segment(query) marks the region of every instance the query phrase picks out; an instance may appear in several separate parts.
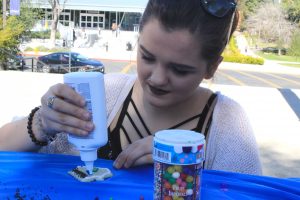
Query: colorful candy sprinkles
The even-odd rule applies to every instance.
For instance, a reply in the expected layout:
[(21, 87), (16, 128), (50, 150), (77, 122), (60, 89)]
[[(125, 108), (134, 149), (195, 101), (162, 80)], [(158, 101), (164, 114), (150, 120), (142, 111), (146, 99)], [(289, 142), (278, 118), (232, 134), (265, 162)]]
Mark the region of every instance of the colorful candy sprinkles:
[(202, 164), (188, 165), (173, 165), (157, 162), (154, 164), (155, 170), (154, 168), (155, 174), (155, 199), (172, 200), (191, 200), (198, 199), (199, 197), (200, 178), (202, 169)]
[(154, 139), (153, 155), (154, 163), (154, 200), (195, 200), (200, 198), (200, 184), (202, 169), (204, 158), (204, 136), (198, 133), (192, 131), (176, 130), (164, 130), (156, 133)]

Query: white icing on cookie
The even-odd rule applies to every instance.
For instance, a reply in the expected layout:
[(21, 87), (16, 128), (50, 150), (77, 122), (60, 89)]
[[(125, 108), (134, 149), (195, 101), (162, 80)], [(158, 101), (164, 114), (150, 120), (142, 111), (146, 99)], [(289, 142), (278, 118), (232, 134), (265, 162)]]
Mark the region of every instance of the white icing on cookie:
[(109, 169), (107, 168), (102, 168), (94, 167), (93, 172), (94, 173), (90, 175), (88, 174), (86, 169), (85, 166), (77, 166), (76, 168), (70, 171), (68, 171), (68, 173), (78, 180), (82, 182), (83, 182), (102, 181), (113, 176), (113, 175)]

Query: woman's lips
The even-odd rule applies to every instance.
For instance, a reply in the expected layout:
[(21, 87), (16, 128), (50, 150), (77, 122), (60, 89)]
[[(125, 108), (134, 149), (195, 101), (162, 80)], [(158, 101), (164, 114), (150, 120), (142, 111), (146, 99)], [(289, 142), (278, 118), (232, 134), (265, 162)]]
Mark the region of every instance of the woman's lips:
[(168, 91), (154, 87), (150, 85), (149, 84), (150, 91), (155, 95), (162, 96), (160, 95), (165, 95), (170, 92), (168, 92)]

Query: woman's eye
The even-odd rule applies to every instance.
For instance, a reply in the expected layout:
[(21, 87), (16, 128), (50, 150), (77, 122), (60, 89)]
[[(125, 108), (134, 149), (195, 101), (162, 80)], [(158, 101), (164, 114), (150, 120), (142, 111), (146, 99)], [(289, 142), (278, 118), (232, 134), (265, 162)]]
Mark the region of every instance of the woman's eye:
[(156, 60), (152, 57), (150, 57), (148, 56), (142, 55), (142, 59), (146, 61), (147, 62), (153, 62)]
[(180, 68), (174, 67), (173, 66), (172, 70), (176, 75), (183, 76), (187, 75), (189, 72), (189, 71), (184, 70)]

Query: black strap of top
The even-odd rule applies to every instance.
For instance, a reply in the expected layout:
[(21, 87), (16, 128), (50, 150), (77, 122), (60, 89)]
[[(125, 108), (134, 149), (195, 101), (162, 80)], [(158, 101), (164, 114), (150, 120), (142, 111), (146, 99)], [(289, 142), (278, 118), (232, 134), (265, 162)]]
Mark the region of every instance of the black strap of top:
[[(135, 130), (138, 134), (140, 138), (144, 138), (143, 137), (139, 130), (138, 129), (137, 125), (135, 124), (132, 118), (128, 113), (127, 111), (126, 115), (131, 123), (131, 124)], [(127, 140), (130, 142), (131, 144), (131, 140)], [(127, 132), (123, 132), (126, 134), (127, 134)], [(122, 128), (124, 128), (123, 125)]]
[(133, 89), (133, 86), (126, 98), (123, 105), (118, 121), (113, 131), (116, 130), (118, 130), (122, 125), (125, 115), (127, 111), (128, 106), (130, 101)]
[[(193, 119), (199, 118), (197, 125), (193, 130), (200, 132), (202, 131), (206, 117), (213, 102), (217, 95), (218, 94), (213, 93), (208, 100), (202, 112), (183, 121), (169, 128), (170, 129), (175, 129), (190, 121), (195, 120)], [(125, 114), (127, 116), (133, 126), (135, 130), (138, 134), (140, 138), (144, 138), (143, 137), (128, 113), (127, 110), (129, 103), (132, 103), (134, 109), (136, 113), (144, 127), (148, 135), (152, 135), (149, 129), (144, 121), (137, 108), (135, 103), (134, 102), (131, 97), (130, 93), (127, 98), (122, 111), (120, 117), (119, 123), (123, 123), (123, 118), (124, 120)], [(212, 119), (212, 114), (211, 114), (205, 128), (204, 134), (206, 138)], [(122, 129), (129, 143), (131, 143), (131, 141), (124, 127), (121, 124), (116, 126), (117, 127), (121, 126)], [(127, 101), (128, 98), (128, 103)]]
[[(196, 130), (201, 132), (203, 128), (204, 123), (207, 115), (213, 102), (214, 102), (214, 100), (217, 96), (217, 94), (215, 93), (213, 93), (208, 100), (201, 114), (201, 117), (200, 117), (197, 125), (195, 129)], [(203, 133), (206, 138), (207, 134), (209, 127), (210, 124), (212, 119), (212, 113), (207, 124), (205, 132)]]
[[(149, 129), (146, 125), (139, 112), (132, 98), (132, 95), (133, 87), (130, 92), (126, 98), (124, 102), (123, 108), (122, 108), (119, 119), (116, 126), (114, 130), (122, 130), (125, 135), (126, 138), (129, 143), (133, 143), (132, 142), (124, 126), (123, 127), (123, 123), (125, 116), (126, 116), (131, 123), (136, 132), (139, 136), (141, 138), (143, 138), (143, 136), (138, 128), (134, 122), (131, 116), (129, 115), (128, 110), (129, 103), (132, 103), (132, 105), (140, 120), (144, 127), (147, 132), (148, 135), (151, 135), (151, 133)], [(120, 134), (120, 133), (121, 132), (117, 133)]]
[(204, 133), (205, 139), (207, 137), (208, 133), (212, 120), (213, 116), (213, 112), (212, 112), (208, 120), (207, 124), (205, 128)]
[(193, 130), (200, 130), (200, 133), (203, 126), (205, 119), (205, 117), (208, 113), (210, 107), (214, 100), (217, 95), (214, 93), (213, 93), (208, 100), (205, 106), (205, 107), (201, 113), (187, 119), (180, 123), (175, 125), (168, 129), (174, 129), (179, 127), (188, 122), (193, 120), (197, 118), (199, 118), (199, 120), (195, 129)]
[(202, 113), (201, 113), (199, 114), (198, 114), (185, 120), (184, 121), (173, 126), (168, 129), (175, 129), (190, 121), (191, 121), (199, 117), (201, 117)]
[[(146, 131), (148, 135), (152, 135), (149, 128), (147, 126), (139, 112), (136, 106), (136, 105), (132, 99), (131, 98), (131, 102), (132, 104), (134, 109), (138, 116)], [(136, 129), (136, 130), (141, 138), (143, 137), (138, 129)], [(132, 124), (134, 124), (133, 121)]]
[(118, 120), (116, 127), (115, 126), (113, 130), (111, 130), (109, 126), (108, 131), (108, 143), (104, 146), (98, 149), (98, 156), (99, 158), (110, 159), (116, 159), (119, 154), (122, 150), (120, 138), (120, 130), (122, 129), (128, 141), (131, 141), (126, 131), (122, 126), (123, 120), (124, 119), (131, 96), (133, 88), (132, 88), (129, 93), (125, 100), (120, 114), (120, 118), (122, 118), (122, 120)]
[[(131, 117), (128, 113), (128, 107), (130, 103), (131, 103), (139, 119), (143, 125), (148, 135), (151, 135), (151, 133), (145, 122), (137, 109), (136, 105), (132, 99), (132, 95), (133, 87), (128, 94), (125, 100), (117, 123), (113, 130), (108, 129), (109, 133), (109, 141), (106, 146), (99, 149), (102, 155), (100, 157), (105, 158), (107, 157), (103, 155), (109, 151), (110, 153), (108, 159), (115, 159), (122, 150), (120, 140), (120, 131), (122, 130), (128, 142), (132, 144), (132, 142), (127, 132), (125, 127), (123, 127), (124, 117), (125, 119), (125, 115), (131, 123), (136, 132), (141, 139), (143, 136), (136, 125)], [(204, 125), (205, 120), (212, 104), (217, 95), (213, 93), (208, 100), (206, 105), (201, 113), (191, 117), (188, 119), (168, 129), (174, 129), (179, 127), (182, 125), (199, 117), (199, 120), (195, 129), (191, 129), (195, 131), (201, 132)], [(206, 125), (204, 135), (206, 136), (208, 132), (212, 119), (212, 114), (211, 114)]]

